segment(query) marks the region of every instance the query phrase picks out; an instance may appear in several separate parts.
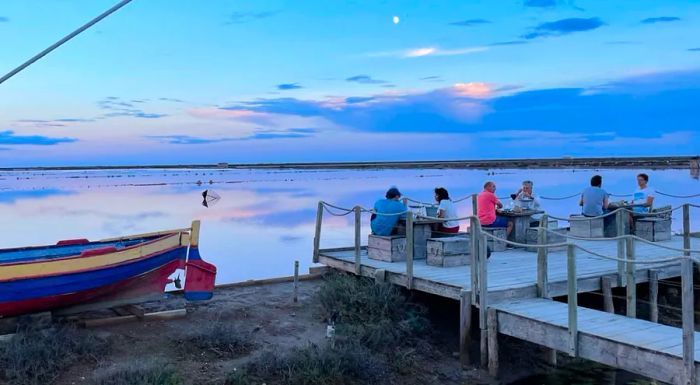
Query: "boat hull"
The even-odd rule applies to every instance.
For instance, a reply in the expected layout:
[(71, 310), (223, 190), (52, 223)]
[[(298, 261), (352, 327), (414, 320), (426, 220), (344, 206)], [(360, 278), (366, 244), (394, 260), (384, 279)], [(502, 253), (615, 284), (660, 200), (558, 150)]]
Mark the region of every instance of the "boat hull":
[(183, 244), (183, 237), (178, 234), (172, 234), (119, 250), (99, 249), (90, 249), (90, 245), (85, 245), (86, 250), (81, 255), (75, 256), (0, 264), (0, 317), (7, 317), (36, 312), (56, 309), (93, 302), (124, 300), (162, 294), (172, 274), (178, 269), (184, 268), (187, 256), (188, 244)]

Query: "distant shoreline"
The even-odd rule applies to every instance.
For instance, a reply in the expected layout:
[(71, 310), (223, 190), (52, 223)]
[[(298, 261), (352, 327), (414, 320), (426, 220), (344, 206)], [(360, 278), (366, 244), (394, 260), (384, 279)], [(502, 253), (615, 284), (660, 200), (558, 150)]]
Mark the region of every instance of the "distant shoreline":
[(453, 160), (445, 161), (393, 161), (339, 162), (287, 163), (254, 163), (246, 164), (224, 163), (202, 164), (135, 165), (69, 166), (26, 167), (12, 167), (0, 168), (0, 172), (5, 171), (66, 171), (99, 170), (136, 169), (297, 169), (301, 170), (324, 169), (424, 169), (428, 168), (439, 169), (498, 169), (521, 168), (670, 168), (691, 169), (691, 163), (696, 165), (700, 164), (700, 156), (667, 156), (665, 157), (612, 157), (590, 158), (566, 158), (516, 159)]

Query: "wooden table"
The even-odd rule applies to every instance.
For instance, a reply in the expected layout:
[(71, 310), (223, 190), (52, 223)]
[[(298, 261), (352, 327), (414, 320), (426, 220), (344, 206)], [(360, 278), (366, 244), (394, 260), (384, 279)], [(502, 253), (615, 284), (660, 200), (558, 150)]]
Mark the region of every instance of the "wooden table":
[(413, 248), (414, 252), (413, 259), (427, 259), (427, 240), (432, 237), (432, 224), (443, 223), (440, 221), (425, 219), (418, 219), (413, 222), (414, 231), (414, 235), (413, 240), (414, 244)]
[(497, 215), (509, 218), (513, 223), (513, 229), (511, 233), (508, 237), (508, 240), (524, 244), (527, 244), (527, 230), (530, 228), (531, 216), (537, 214), (542, 214), (545, 212), (541, 210), (526, 210), (498, 210)]

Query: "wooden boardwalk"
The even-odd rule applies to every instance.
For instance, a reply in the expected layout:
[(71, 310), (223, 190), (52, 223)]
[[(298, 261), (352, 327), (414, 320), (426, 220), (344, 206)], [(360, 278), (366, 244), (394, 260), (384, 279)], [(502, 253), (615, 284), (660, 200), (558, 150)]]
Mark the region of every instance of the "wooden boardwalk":
[[(473, 286), (472, 266), (436, 267), (427, 265), (424, 260), (391, 263), (369, 259), (365, 247), (359, 249), (360, 267), (356, 265), (356, 248), (319, 249), (318, 261), (330, 267), (444, 297), (461, 300), (460, 343), (463, 355), (470, 340), (472, 306), (478, 308), (481, 333), (481, 362), (488, 365), (494, 375), (498, 370), (498, 333), (505, 334), (543, 346), (666, 382), (685, 385), (691, 373), (699, 370), (692, 351), (683, 353), (685, 336), (685, 349), (694, 347), (687, 339), (697, 340), (698, 334), (692, 335), (692, 328), (684, 330), (634, 318), (636, 306), (628, 306), (628, 317), (577, 306), (575, 298), (572, 306), (543, 297), (538, 287), (538, 254), (521, 249), (510, 249), (503, 252), (494, 252), (483, 268), (486, 272), (486, 294), (483, 299), (478, 293), (483, 281)], [(625, 280), (633, 279), (635, 284), (627, 286), (627, 304), (636, 304), (636, 284), (649, 281), (655, 286), (658, 280), (683, 276), (680, 261), (646, 264), (640, 262), (676, 257), (682, 253), (658, 247), (659, 245), (682, 249), (700, 249), (700, 239), (674, 235), (671, 240), (652, 244), (636, 241), (631, 249), (635, 263), (621, 267), (618, 261), (602, 258), (578, 249), (570, 259), (571, 250), (549, 251), (546, 255), (547, 282), (545, 291), (549, 298), (604, 289), (609, 294), (610, 287), (625, 286)], [(568, 240), (573, 244), (603, 255), (617, 257), (618, 242), (614, 240)], [(684, 320), (684, 325), (692, 324), (692, 307), (689, 320)], [(684, 269), (690, 272), (693, 263), (688, 263)], [(623, 270), (630, 267), (630, 274)]]
[[(579, 307), (578, 316), (578, 347), (577, 356), (669, 383), (678, 384), (683, 381), (683, 342), (682, 329), (624, 316), (586, 308)], [(538, 298), (510, 301), (489, 306), (489, 339), (493, 340), (497, 337), (491, 330), (560, 351), (569, 351), (568, 308), (566, 303)], [(490, 365), (498, 365), (497, 354), (497, 343), (490, 341), (489, 359)], [(694, 336), (695, 346), (695, 358), (700, 356), (700, 333), (695, 332)], [(700, 364), (696, 358), (694, 371), (699, 374)]]
[[(537, 296), (537, 253), (529, 252), (522, 249), (510, 249), (503, 252), (494, 252), (488, 262), (487, 278), (489, 303), (496, 303), (507, 299), (532, 298)], [(460, 299), (463, 289), (471, 293), (471, 266), (443, 267), (435, 267), (427, 265), (424, 260), (415, 260), (413, 264), (413, 289), (453, 299)], [(601, 277), (618, 277), (618, 264), (614, 261), (579, 252), (577, 256), (577, 266), (578, 292), (586, 292), (601, 290)], [(406, 262), (392, 263), (368, 259), (365, 247), (361, 252), (361, 275), (374, 278), (378, 270), (384, 270), (388, 282), (407, 287)], [(567, 295), (567, 259), (565, 250), (548, 252), (549, 293), (551, 297)], [(355, 273), (355, 259), (354, 248), (320, 250), (319, 262), (333, 268)], [(635, 264), (635, 277), (637, 283), (648, 281), (650, 269), (658, 272), (658, 279), (680, 277), (680, 266), (678, 262), (663, 264)], [(656, 259), (673, 255), (674, 252), (641, 242), (635, 244), (637, 261)], [(588, 249), (606, 255), (615, 256), (616, 241), (571, 241)], [(671, 241), (657, 242), (662, 245), (683, 248), (683, 236), (674, 236)], [(700, 248), (700, 238), (691, 238), (692, 248)], [(616, 287), (619, 280), (613, 279), (612, 287)]]

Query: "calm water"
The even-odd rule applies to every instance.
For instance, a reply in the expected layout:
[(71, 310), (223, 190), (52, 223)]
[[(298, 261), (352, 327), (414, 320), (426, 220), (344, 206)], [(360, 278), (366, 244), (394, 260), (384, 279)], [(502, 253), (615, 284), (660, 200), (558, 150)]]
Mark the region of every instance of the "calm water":
[[(534, 180), (536, 194), (553, 197), (570, 195), (584, 188), (596, 170), (416, 170), (338, 170), (332, 171), (246, 170), (130, 170), (50, 172), (0, 172), (0, 213), (3, 219), (0, 247), (52, 244), (61, 239), (85, 237), (91, 239), (189, 226), (192, 219), (202, 219), (201, 254), (219, 267), (218, 283), (223, 283), (293, 274), (293, 260), (300, 260), (303, 273), (310, 266), (316, 204), (321, 199), (346, 207), (358, 204), (368, 207), (391, 185), (397, 185), (405, 195), (423, 201), (432, 201), (432, 189), (437, 186), (446, 186), (453, 198), (460, 198), (479, 190), (487, 178), (497, 182), (499, 197), (514, 192), (523, 178)], [(645, 171), (651, 175), (651, 187), (681, 196), (700, 192), (700, 183), (685, 170)], [(348, 246), (353, 243), (352, 217), (333, 217), (325, 215), (321, 247)], [(634, 190), (637, 170), (601, 170), (605, 187), (610, 193), (627, 194)], [(564, 216), (577, 211), (576, 198), (558, 201), (544, 201), (545, 208), (551, 215)], [(213, 207), (206, 208), (201, 205), (201, 193), (206, 189), (212, 189), (222, 197)], [(657, 196), (658, 205), (669, 204), (676, 206), (685, 200)], [(469, 200), (457, 205), (460, 216), (471, 214), (471, 204)], [(674, 230), (679, 230), (681, 222), (675, 212)], [(693, 212), (694, 223), (699, 224), (700, 214), (697, 210)], [(365, 216), (363, 231), (367, 233), (369, 218)], [(696, 198), (690, 202), (700, 204), (700, 199)]]

